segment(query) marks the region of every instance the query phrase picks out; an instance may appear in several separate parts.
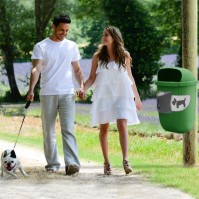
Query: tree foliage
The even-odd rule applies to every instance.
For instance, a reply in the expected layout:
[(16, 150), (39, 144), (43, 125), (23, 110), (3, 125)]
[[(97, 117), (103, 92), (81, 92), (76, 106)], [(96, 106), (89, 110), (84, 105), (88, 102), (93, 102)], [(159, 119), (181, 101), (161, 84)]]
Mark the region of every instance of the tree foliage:
[[(94, 20), (91, 27), (90, 32), (91, 39), (90, 40), (90, 45), (84, 50), (88, 54), (89, 50), (93, 53), (97, 46), (101, 41), (101, 37), (103, 29), (107, 25), (112, 25), (118, 27), (121, 31), (125, 44), (125, 46), (130, 53), (133, 59), (133, 74), (139, 89), (145, 92), (149, 91), (149, 86), (153, 81), (153, 77), (157, 72), (160, 66), (159, 60), (160, 58), (162, 48), (161, 47), (162, 41), (163, 39), (159, 32), (156, 28), (153, 23), (153, 18), (149, 14), (145, 6), (138, 1), (134, 0), (120, 0), (119, 3), (115, 3), (115, 0), (102, 0), (96, 2), (100, 3), (98, 5), (103, 11), (100, 15), (94, 14), (99, 12), (95, 12), (92, 16)], [(85, 3), (85, 5), (89, 4), (89, 10), (96, 8), (94, 2), (86, 0), (80, 0)], [(88, 12), (88, 10), (85, 11)]]
[(181, 64), (181, 52), (182, 46), (181, 48), (182, 38), (181, 40), (182, 32), (182, 25), (181, 21), (182, 17), (182, 4), (181, 0), (178, 1), (162, 0), (161, 1), (155, 2), (151, 8), (151, 12), (152, 14), (156, 19), (156, 24), (158, 28), (164, 36), (164, 40), (162, 44), (164, 48), (163, 49), (163, 53), (166, 54), (179, 54), (178, 59), (178, 66), (182, 65)]
[[(27, 15), (22, 5), (20, 5), (18, 0), (4, 0), (0, 1), (0, 15), (1, 19), (0, 24), (0, 37), (2, 38), (0, 41), (0, 46), (2, 58), (2, 62), (4, 63), (4, 68), (8, 77), (9, 84), (10, 88), (10, 92), (13, 99), (17, 101), (21, 99), (21, 94), (20, 94), (16, 83), (13, 64), (14, 60), (18, 60), (19, 56), (19, 53), (22, 57), (28, 54), (29, 54), (30, 46), (26, 41), (29, 41), (32, 35), (25, 31), (25, 27), (28, 28), (30, 24), (26, 23)], [(31, 28), (27, 30), (30, 32)]]
[(107, 16), (112, 24), (120, 28), (123, 35), (124, 42), (127, 49), (131, 54), (133, 59), (133, 66), (134, 66), (132, 70), (137, 84), (139, 88), (140, 88), (145, 92), (149, 91), (149, 86), (152, 82), (153, 77), (157, 72), (160, 66), (159, 61), (161, 53), (161, 46), (162, 38), (158, 31), (154, 25), (150, 15), (142, 4), (138, 1), (132, 0), (130, 1), (120, 0), (120, 6), (116, 6), (113, 0), (104, 0), (104, 8), (106, 11)]
[[(22, 0), (0, 0), (0, 14), (1, 18), (0, 25), (0, 37), (2, 38), (0, 41), (0, 61), (4, 64), (2, 70), (6, 69), (5, 70), (9, 81), (10, 91), (9, 96), (17, 101), (22, 98), (17, 86), (14, 72), (14, 68), (13, 63), (16, 62), (26, 61), (30, 61), (31, 57), (31, 52), (36, 40), (39, 41), (45, 37), (51, 30), (51, 23), (49, 26), (49, 22), (54, 12), (59, 12), (63, 11), (68, 8), (68, 2), (60, 0), (51, 0), (47, 1), (43, 0), (36, 0), (27, 2)], [(26, 7), (23, 6), (25, 3)], [(35, 2), (35, 7), (33, 6)]]
[[(149, 85), (153, 82), (153, 78), (160, 66), (159, 60), (162, 53), (172, 53), (181, 52), (181, 0), (177, 1), (163, 0), (148, 0), (144, 1), (136, 0), (67, 0), (33, 0), (29, 1), (21, 0), (0, 0), (0, 14), (1, 18), (0, 25), (0, 53), (0, 57), (5, 64), (5, 68), (10, 69), (7, 71), (12, 93), (18, 93), (12, 89), (17, 88), (17, 84), (13, 83), (15, 78), (13, 72), (13, 62), (28, 61), (31, 57), (30, 53), (35, 43), (50, 35), (51, 31), (51, 25), (50, 20), (55, 14), (66, 13), (70, 14), (72, 21), (70, 33), (68, 37), (78, 43), (83, 51), (82, 58), (91, 58), (101, 42), (101, 37), (103, 29), (108, 25), (116, 26), (121, 30), (125, 44), (125, 46), (130, 53), (133, 59), (133, 66), (132, 70), (139, 90), (149, 91)], [(178, 58), (180, 63), (180, 56)]]
[(164, 49), (163, 53), (168, 54), (174, 54), (172, 53), (178, 54), (176, 65), (176, 66), (181, 67), (182, 67), (182, 0), (173, 1), (167, 0), (161, 0), (159, 1), (154, 1), (151, 10), (152, 15), (157, 19), (157, 25), (160, 30), (164, 36), (164, 41), (163, 43)]
[(55, 11), (55, 5), (57, 0), (47, 0), (49, 1), (43, 0), (35, 0), (35, 7), (36, 25), (36, 41), (38, 42), (44, 39), (45, 37), (44, 33), (49, 21), (50, 20), (52, 16), (54, 11)]

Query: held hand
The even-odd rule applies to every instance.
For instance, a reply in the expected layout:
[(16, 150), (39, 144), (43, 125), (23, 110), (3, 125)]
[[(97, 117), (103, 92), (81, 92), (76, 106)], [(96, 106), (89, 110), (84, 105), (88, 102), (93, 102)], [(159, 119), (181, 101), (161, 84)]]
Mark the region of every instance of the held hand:
[(76, 91), (76, 92), (77, 98), (78, 96), (81, 100), (85, 100), (86, 99), (86, 95), (85, 94), (84, 89), (80, 88), (80, 89)]

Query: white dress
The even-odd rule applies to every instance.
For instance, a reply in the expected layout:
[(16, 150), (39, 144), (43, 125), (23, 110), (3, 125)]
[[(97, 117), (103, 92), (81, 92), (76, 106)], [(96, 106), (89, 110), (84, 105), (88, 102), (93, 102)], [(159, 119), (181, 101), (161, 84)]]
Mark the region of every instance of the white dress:
[(127, 119), (127, 125), (131, 125), (140, 123), (137, 115), (133, 91), (131, 87), (133, 83), (129, 77), (126, 70), (122, 67), (118, 70), (118, 64), (114, 61), (112, 61), (107, 64), (108, 70), (106, 67), (98, 65), (97, 69), (96, 74), (95, 86), (92, 98), (91, 113), (91, 126), (95, 126), (99, 124), (111, 123), (115, 123), (117, 119)]

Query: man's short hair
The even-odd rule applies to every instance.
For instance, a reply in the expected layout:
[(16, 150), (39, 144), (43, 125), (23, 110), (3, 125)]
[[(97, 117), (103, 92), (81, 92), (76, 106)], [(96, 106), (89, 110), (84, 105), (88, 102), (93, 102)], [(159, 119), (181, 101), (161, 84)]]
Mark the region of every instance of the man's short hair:
[(55, 16), (53, 20), (53, 24), (57, 27), (59, 24), (60, 23), (65, 23), (70, 24), (71, 22), (70, 16), (66, 14), (65, 15), (61, 15)]

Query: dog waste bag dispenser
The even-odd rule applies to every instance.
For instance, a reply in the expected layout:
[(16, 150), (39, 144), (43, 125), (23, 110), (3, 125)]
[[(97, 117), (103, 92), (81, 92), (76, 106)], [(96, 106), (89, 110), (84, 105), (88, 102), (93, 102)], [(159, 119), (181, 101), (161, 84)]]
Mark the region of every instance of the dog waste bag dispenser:
[(157, 110), (158, 108), (160, 122), (162, 127), (167, 131), (179, 133), (185, 133), (193, 129), (194, 125), (196, 105), (196, 90), (197, 82), (192, 73), (188, 70), (184, 68), (175, 67), (173, 68), (163, 68), (158, 71), (157, 80), (156, 84), (158, 92), (157, 97)]

